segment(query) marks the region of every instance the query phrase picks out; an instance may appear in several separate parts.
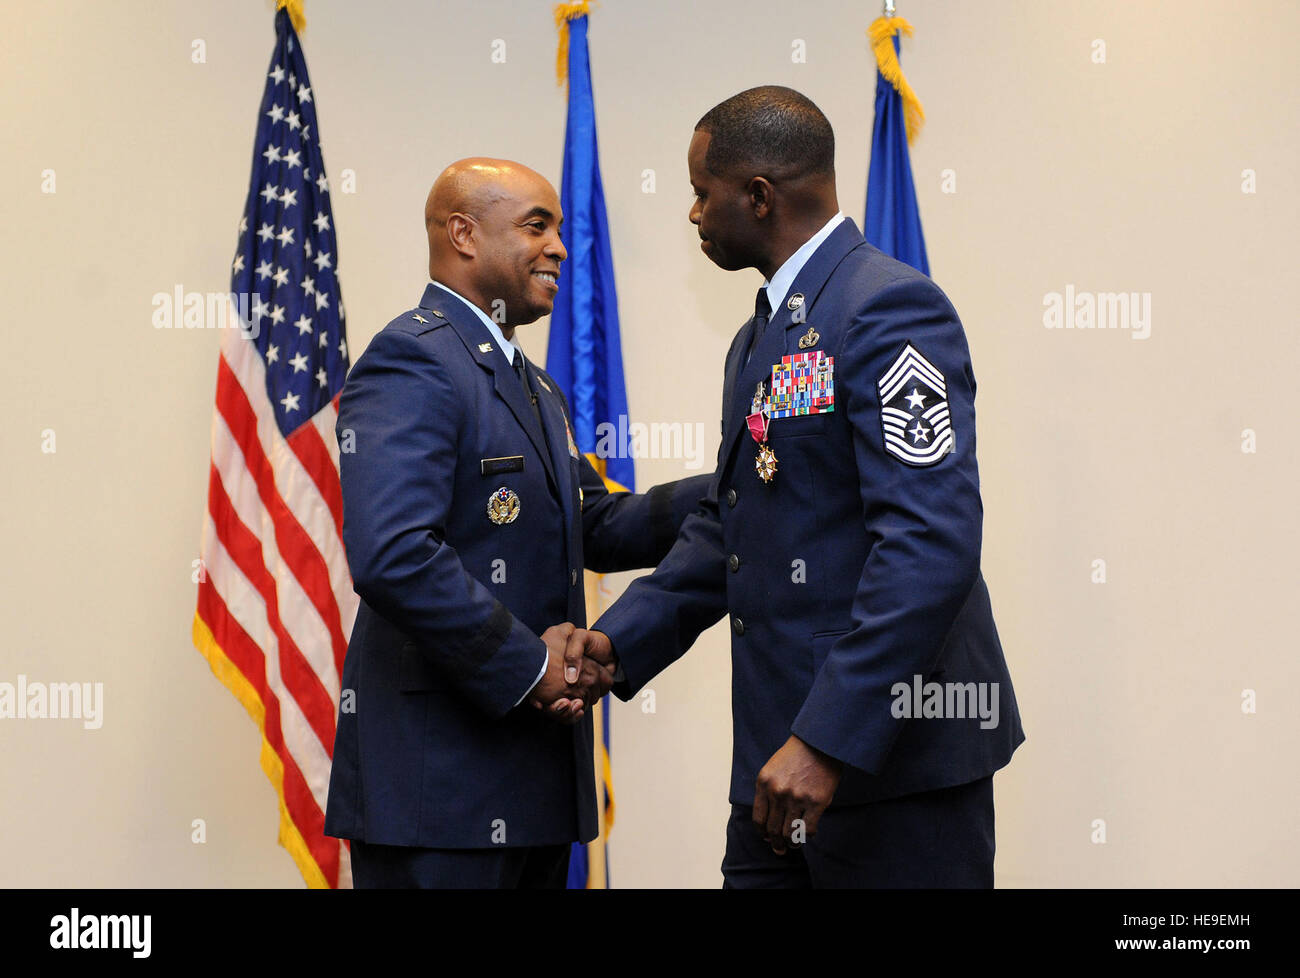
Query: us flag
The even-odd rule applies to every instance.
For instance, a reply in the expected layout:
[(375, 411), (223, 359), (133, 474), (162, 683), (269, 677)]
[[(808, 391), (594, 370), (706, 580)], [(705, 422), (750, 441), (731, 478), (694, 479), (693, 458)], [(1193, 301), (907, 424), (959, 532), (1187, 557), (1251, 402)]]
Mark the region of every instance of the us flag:
[(232, 268), (231, 295), (218, 365), (194, 640), (216, 674), (247, 709), (262, 731), (261, 765), (279, 795), (279, 837), (311, 887), (351, 886), (348, 856), (343, 844), (322, 834), (344, 657), (357, 606), (342, 543), (342, 507), (336, 438), (337, 398), (349, 366), (338, 272), (338, 255), (313, 92), (297, 34), (285, 8), (276, 13), (276, 42), (259, 111), (250, 186)]

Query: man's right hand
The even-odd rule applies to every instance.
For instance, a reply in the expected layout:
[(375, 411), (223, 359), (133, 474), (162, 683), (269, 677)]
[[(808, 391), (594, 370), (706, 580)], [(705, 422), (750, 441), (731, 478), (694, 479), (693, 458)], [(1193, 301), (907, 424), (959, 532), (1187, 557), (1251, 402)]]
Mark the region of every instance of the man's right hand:
[[(576, 673), (578, 677), (576, 682), (586, 706), (594, 705), (612, 688), (618, 665), (611, 641), (605, 633), (565, 626), (569, 629), (563, 657), (567, 676), (571, 677)], [(572, 700), (558, 700), (545, 707), (548, 716), (561, 722), (577, 722), (570, 718), (574, 704)]]
[(562, 723), (575, 724), (582, 716), (586, 708), (600, 700), (611, 688), (617, 665), (610, 640), (604, 633), (575, 628), (570, 622), (548, 628), (542, 636), (547, 645), (550, 656), (546, 672), (529, 699), (535, 708), (544, 709), (548, 717)]
[(579, 656), (586, 657), (607, 668), (611, 675), (617, 670), (617, 661), (610, 638), (603, 632), (576, 628), (568, 635), (565, 656), (567, 661), (576, 661)]
[(594, 657), (584, 657), (584, 637), (591, 634), (568, 623), (549, 627), (541, 636), (548, 650), (547, 668), (529, 698), (534, 708), (545, 709), (548, 717), (562, 723), (572, 724), (581, 719), (587, 706), (599, 700), (612, 686), (614, 667), (601, 664), (613, 657), (609, 654), (601, 655), (598, 648)]

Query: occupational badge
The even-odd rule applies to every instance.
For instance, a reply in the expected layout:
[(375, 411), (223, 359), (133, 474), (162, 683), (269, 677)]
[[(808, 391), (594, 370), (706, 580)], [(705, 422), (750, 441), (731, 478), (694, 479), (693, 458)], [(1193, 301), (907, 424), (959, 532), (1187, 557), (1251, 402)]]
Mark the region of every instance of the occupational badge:
[(791, 417), (834, 412), (835, 401), (834, 378), (834, 357), (826, 355), (824, 351), (818, 350), (786, 356), (772, 368), (771, 392), (767, 402), (767, 414), (773, 420)]
[(487, 512), (489, 518), (495, 525), (503, 525), (511, 523), (517, 519), (520, 509), (520, 500), (516, 493), (508, 488), (503, 486), (494, 492), (489, 498)]
[(909, 342), (878, 382), (884, 450), (908, 465), (922, 467), (935, 464), (955, 448), (944, 375)]
[(777, 457), (767, 441), (769, 423), (765, 393), (765, 384), (760, 380), (751, 403), (751, 412), (746, 418), (747, 427), (758, 448), (755, 460), (755, 467), (759, 478), (765, 483), (771, 483), (777, 469)]
[(799, 338), (798, 345), (799, 350), (806, 350), (816, 345), (820, 339), (820, 334), (811, 326), (809, 326), (808, 332)]

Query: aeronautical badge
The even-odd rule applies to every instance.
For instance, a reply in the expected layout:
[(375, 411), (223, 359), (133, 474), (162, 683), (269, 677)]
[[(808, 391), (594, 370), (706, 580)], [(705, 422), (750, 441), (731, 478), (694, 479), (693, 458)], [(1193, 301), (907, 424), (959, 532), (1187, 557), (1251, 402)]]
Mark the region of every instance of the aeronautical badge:
[(882, 427), (885, 450), (904, 463), (914, 466), (932, 466), (954, 449), (954, 436), (951, 425), (945, 377), (909, 342), (895, 361), (878, 381)]
[(517, 519), (520, 509), (520, 500), (516, 493), (506, 487), (501, 487), (490, 496), (487, 509), (488, 518), (496, 525), (503, 525), (511, 523)]

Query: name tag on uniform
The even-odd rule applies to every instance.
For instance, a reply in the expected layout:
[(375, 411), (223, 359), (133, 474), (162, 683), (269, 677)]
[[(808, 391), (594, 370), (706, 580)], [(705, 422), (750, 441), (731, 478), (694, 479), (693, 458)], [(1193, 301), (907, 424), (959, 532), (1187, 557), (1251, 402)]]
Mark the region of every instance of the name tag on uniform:
[(834, 358), (818, 350), (783, 357), (780, 363), (773, 366), (769, 397), (766, 404), (768, 418), (775, 419), (834, 412)]
[(515, 456), (481, 459), (480, 464), (481, 472), (483, 476), (495, 475), (505, 473), (520, 472), (524, 471), (524, 456)]

